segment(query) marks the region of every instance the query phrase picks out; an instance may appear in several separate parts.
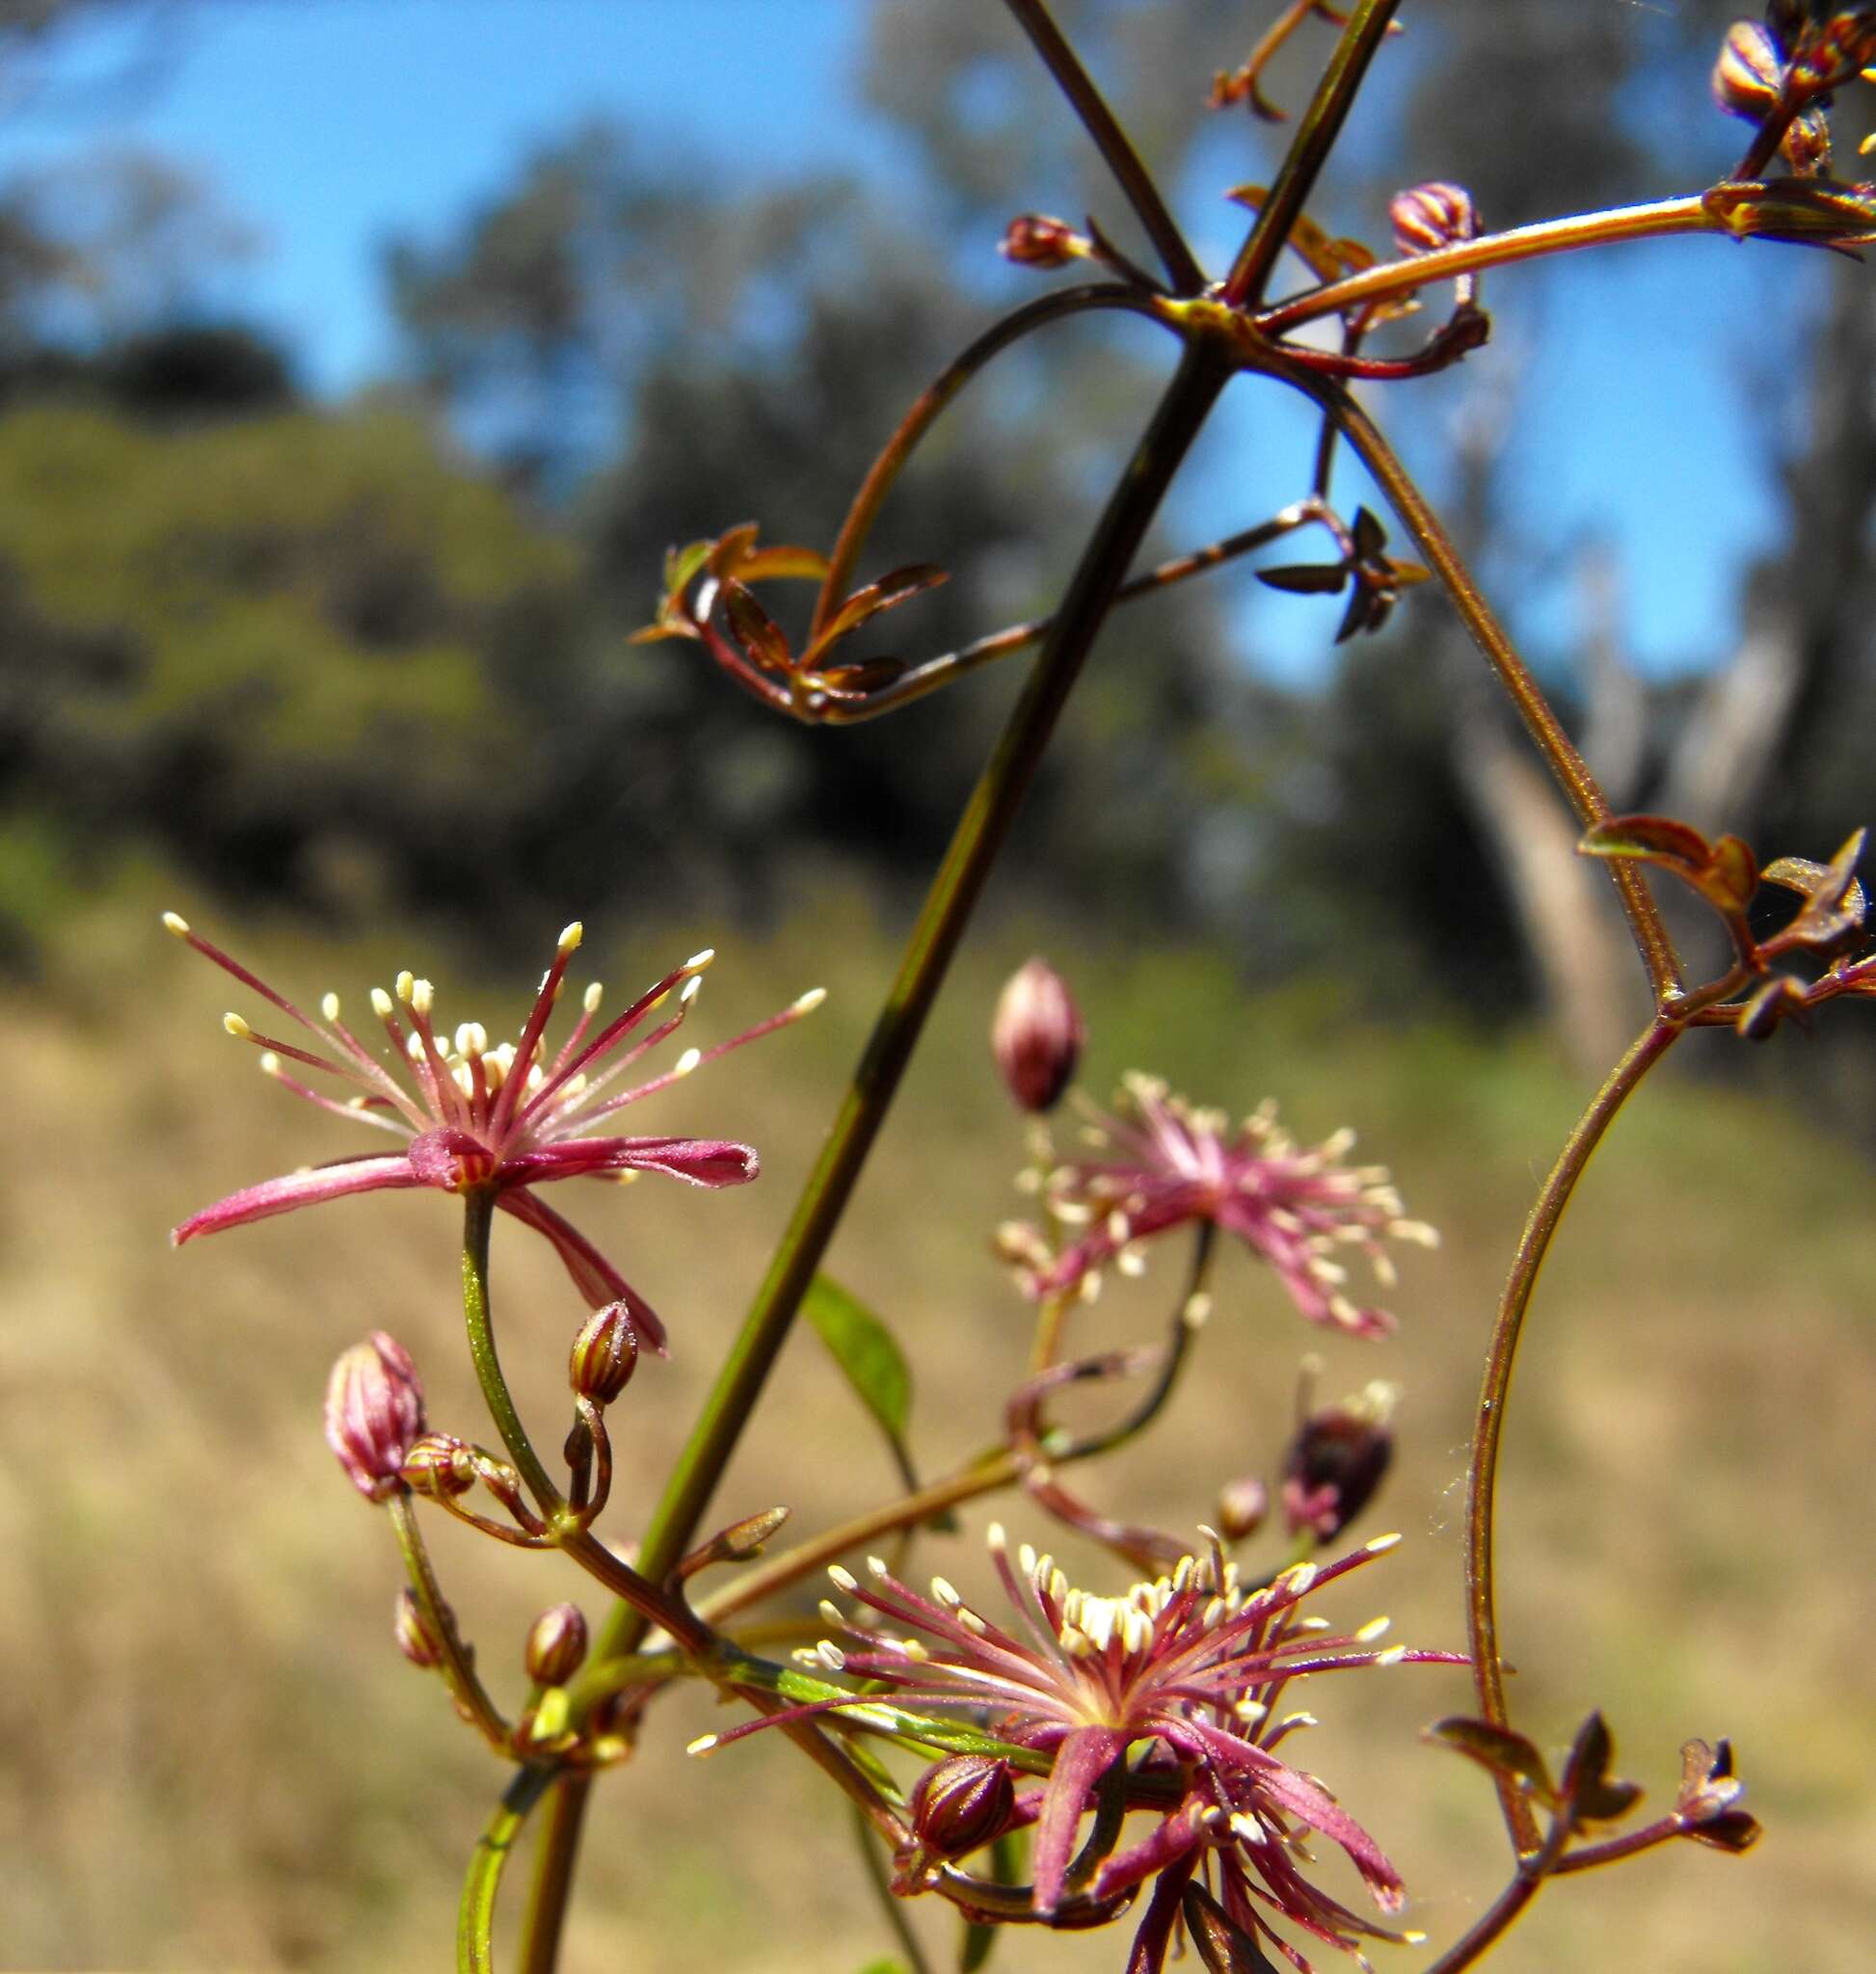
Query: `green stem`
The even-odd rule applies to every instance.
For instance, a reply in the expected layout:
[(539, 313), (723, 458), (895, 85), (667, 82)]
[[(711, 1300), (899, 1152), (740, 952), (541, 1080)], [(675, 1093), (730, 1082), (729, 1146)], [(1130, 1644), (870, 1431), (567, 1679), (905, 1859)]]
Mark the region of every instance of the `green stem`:
[(1056, 24), (1043, 0), (1005, 0), (1005, 4), (1029, 38), (1101, 154), (1159, 254), (1177, 293), (1194, 295), (1206, 286), (1206, 278), (1166, 206), (1153, 179), (1070, 44)]
[(1400, 0), (1357, 0), (1322, 79), (1251, 229), (1222, 287), (1220, 300), (1236, 308), (1261, 299), (1283, 247), (1303, 210), (1338, 136), (1371, 62), (1389, 27)]
[(1707, 209), (1700, 194), (1546, 221), (1482, 236), (1403, 260), (1384, 263), (1302, 292), (1256, 313), (1256, 329), (1273, 337), (1310, 321), (1496, 266), (1621, 241), (1701, 231), (1727, 232), (1724, 222)]
[[(1525, 1319), (1543, 1261), (1577, 1184), (1610, 1125), (1642, 1080), (1683, 1031), (1680, 1025), (1657, 1018), (1624, 1054), (1574, 1127), (1530, 1212), (1502, 1294), (1487, 1350), (1469, 1457), (1465, 1529), (1465, 1571), (1468, 1637), (1479, 1704), (1485, 1718), (1500, 1728), (1508, 1726), (1495, 1606), (1494, 1521), (1497, 1475), (1511, 1378)], [(1500, 1780), (1499, 1792), (1507, 1827), (1521, 1857), (1540, 1848), (1536, 1822), (1527, 1801), (1511, 1780)]]
[(851, 1812), (854, 1841), (860, 1854), (863, 1869), (889, 1929), (913, 1974), (930, 1974), (929, 1962), (905, 1914), (904, 1904), (892, 1890), (889, 1874), (876, 1850), (872, 1828), (867, 1817), (855, 1805)]
[[(969, 802), (914, 928), (898, 976), (787, 1232), (646, 1531), (639, 1568), (654, 1582), (660, 1581), (685, 1552), (844, 1210), (963, 932), (1104, 618), (1175, 472), (1230, 375), (1214, 354), (1188, 351), (1092, 534), (1021, 696)], [(605, 1620), (594, 1657), (603, 1659), (633, 1651), (647, 1629), (643, 1614), (622, 1602)], [(553, 1825), (554, 1847), (572, 1858), (581, 1819), (572, 1810)]]
[(953, 359), (913, 403), (873, 462), (850, 504), (834, 546), (816, 604), (811, 635), (818, 636), (847, 594), (860, 552), (889, 491), (922, 440), (968, 383), (996, 356), (1040, 327), (1072, 315), (1114, 308), (1161, 321), (1151, 298), (1122, 284), (1094, 283), (1051, 291), (1021, 307), (985, 331)]
[(548, 1814), (537, 1841), (533, 1873), (523, 1929), (523, 1943), (517, 1974), (551, 1974), (558, 1955), (562, 1926), (568, 1907), (576, 1846), (556, 1839), (556, 1832), (571, 1820), (576, 1828), (594, 1779), (590, 1774), (575, 1772), (562, 1775), (550, 1798)]
[(452, 1694), (491, 1745), (500, 1751), (508, 1747), (509, 1728), (474, 1670), (472, 1657), (463, 1643), (451, 1609), (442, 1595), (422, 1534), (410, 1490), (400, 1487), (387, 1503), (412, 1588), (426, 1624), (443, 1651), (442, 1670)]
[(501, 1371), (494, 1332), (489, 1291), (490, 1240), (496, 1195), (485, 1186), (464, 1191), (465, 1222), (462, 1260), (462, 1283), (465, 1318), (472, 1365), (488, 1408), (511, 1459), (535, 1497), (543, 1515), (551, 1523), (567, 1505), (533, 1448)]
[[(1514, 705), (1530, 735), (1585, 828), (1607, 819), (1611, 812), (1599, 785), (1563, 728), (1435, 513), (1381, 433), (1349, 392), (1319, 379), (1303, 379), (1282, 373), (1334, 416), (1344, 437), (1370, 471), (1425, 557), (1442, 580), (1465, 627)], [(1611, 872), (1633, 937), (1645, 962), (1657, 1001), (1666, 1002), (1682, 992), (1678, 960), (1640, 870), (1625, 862), (1611, 861)]]
[(531, 1809), (553, 1775), (549, 1769), (529, 1767), (519, 1770), (477, 1842), (466, 1879), (459, 1910), (457, 1948), (457, 1974), (494, 1974), (492, 1934), (495, 1907), (508, 1855)]

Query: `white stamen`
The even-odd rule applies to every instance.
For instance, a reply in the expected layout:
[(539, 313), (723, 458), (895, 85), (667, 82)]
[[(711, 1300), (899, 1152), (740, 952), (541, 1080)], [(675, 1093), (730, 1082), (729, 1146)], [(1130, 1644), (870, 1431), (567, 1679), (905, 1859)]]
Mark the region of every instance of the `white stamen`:
[(569, 923), (560, 933), (557, 943), (557, 949), (561, 954), (570, 953), (579, 946), (583, 937), (583, 927), (581, 921), (575, 920)]
[(281, 1076), (282, 1067), (280, 1056), (272, 1051), (263, 1053), (259, 1058), (259, 1066), (262, 1073), (270, 1077)]
[(374, 1012), (381, 1019), (389, 1018), (393, 1013), (393, 1003), (389, 995), (383, 988), (373, 987), (370, 991), (370, 1002)]
[(582, 1000), (584, 1011), (590, 1015), (596, 1012), (601, 1002), (603, 992), (602, 982), (594, 981), (584, 990)]
[(1376, 1655), (1375, 1663), (1378, 1667), (1398, 1665), (1406, 1659), (1408, 1649), (1404, 1643), (1385, 1648)]
[(161, 921), (165, 928), (174, 935), (179, 937), (186, 937), (190, 931), (189, 923), (179, 915), (172, 911), (166, 911), (161, 916)]
[(1391, 1533), (1373, 1538), (1363, 1546), (1367, 1554), (1374, 1555), (1382, 1554), (1400, 1543), (1404, 1537), (1398, 1533)]
[(411, 1001), (415, 984), (415, 976), (408, 969), (399, 972), (394, 980), (394, 990), (399, 1000), (407, 1004)]
[(826, 999), (827, 989), (818, 986), (809, 990), (797, 998), (791, 1006), (791, 1012), (798, 1015), (804, 1015), (817, 1007)]
[(1390, 1628), (1391, 1620), (1388, 1616), (1380, 1615), (1358, 1628), (1353, 1635), (1354, 1641), (1359, 1643), (1370, 1643), (1380, 1639)]
[(702, 1053), (700, 1049), (690, 1048), (683, 1053), (673, 1067), (670, 1073), (674, 1078), (682, 1078), (693, 1072), (702, 1060)]
[(695, 1756), (706, 1754), (716, 1747), (719, 1737), (712, 1733), (699, 1737), (687, 1745), (686, 1753)]
[(251, 1039), (253, 1031), (250, 1025), (238, 1014), (231, 1011), (224, 1014), (223, 1025), (226, 1032), (234, 1037), (241, 1039)]
[(411, 1000), (415, 1012), (426, 1019), (431, 1014), (434, 1003), (434, 986), (426, 977), (414, 980)]
[(840, 1588), (849, 1593), (856, 1592), (859, 1587), (858, 1581), (851, 1572), (840, 1565), (831, 1565), (828, 1570), (829, 1579)]
[(322, 1016), (329, 1023), (337, 1023), (340, 1016), (340, 1003), (337, 994), (329, 992), (322, 997), (321, 1007)]
[(680, 1004), (686, 1008), (695, 1002), (701, 990), (702, 979), (700, 975), (694, 975), (686, 981), (679, 993)]
[(681, 972), (693, 974), (700, 974), (710, 965), (715, 956), (714, 949), (707, 947), (684, 962)]

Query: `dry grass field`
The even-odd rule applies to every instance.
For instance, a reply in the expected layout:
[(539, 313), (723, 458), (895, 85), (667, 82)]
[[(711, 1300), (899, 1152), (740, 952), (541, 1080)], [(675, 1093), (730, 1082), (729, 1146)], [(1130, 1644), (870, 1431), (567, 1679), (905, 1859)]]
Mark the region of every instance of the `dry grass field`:
[[(436, 1425), (488, 1437), (459, 1334), (453, 1212), (428, 1193), (352, 1200), (170, 1252), (168, 1226), (240, 1183), (352, 1148), (343, 1129), (273, 1091), (217, 1024), (229, 987), (157, 930), (155, 894), (70, 924), (35, 987), (3, 995), (16, 1127), (0, 1240), (0, 1964), (13, 1969), (303, 1969), (340, 1974), (447, 1965), (459, 1873), (501, 1775), (389, 1641), (397, 1564), (388, 1531), (342, 1482), (317, 1429), (324, 1373), (337, 1349), (376, 1325), (395, 1330), (423, 1366)], [(1870, 1704), (1870, 1440), (1876, 1410), (1871, 1170), (1782, 1111), (1667, 1076), (1616, 1129), (1542, 1284), (1514, 1400), (1505, 1493), (1506, 1630), (1522, 1724), (1551, 1745), (1599, 1704), (1652, 1803), (1670, 1795), (1681, 1738), (1733, 1733), (1766, 1839), (1738, 1862), (1689, 1847), (1547, 1892), (1494, 1964), (1710, 1974), (1852, 1974), (1876, 1934), (1876, 1708)], [(1039, 942), (1074, 977), (1093, 1025), (1084, 1080), (1099, 1095), (1130, 1065), (1237, 1109), (1273, 1094), (1303, 1135), (1352, 1123), (1446, 1246), (1407, 1257), (1394, 1342), (1328, 1347), (1326, 1396), (1383, 1374), (1403, 1385), (1401, 1463), (1359, 1534), (1398, 1527), (1408, 1540), (1335, 1607), (1357, 1620), (1384, 1608), (1407, 1641), (1460, 1644), (1459, 1482), (1477, 1356), (1522, 1211), (1584, 1094), (1536, 1043), (1367, 1027), (1321, 994), (1257, 995), (1202, 954), (1075, 953), (1060, 932)], [(576, 1208), (670, 1320), (674, 1360), (646, 1367), (615, 1416), (622, 1473), (604, 1533), (630, 1541), (791, 1202), (887, 973), (892, 931), (857, 894), (836, 894), (759, 942), (701, 924), (589, 928), (589, 955), (622, 992), (709, 939), (722, 950), (699, 1010), (707, 1040), (824, 980), (832, 998), (814, 1021), (683, 1084), (644, 1125), (746, 1136), (765, 1157), (760, 1185), (714, 1197), (651, 1182)], [(598, 1796), (568, 1968), (854, 1974), (891, 1947), (846, 1848), (846, 1821), (778, 1736), (686, 1764), (710, 1705), (682, 1693), (657, 1709), (641, 1756)], [(1022, 1154), (981, 1039), (996, 983), (1039, 939), (1034, 927), (991, 921), (943, 1007), (830, 1266), (893, 1322), (916, 1362), (916, 1447), (930, 1473), (983, 1444), (1025, 1356), (1024, 1310), (986, 1248)], [(1450, 1939), (1496, 1891), (1504, 1860), (1485, 1778), (1416, 1738), (1427, 1721), (1469, 1703), (1462, 1675), (1409, 1667), (1322, 1692), (1310, 1763), (1382, 1840), (1413, 1889), (1412, 1922)], [(1176, 1528), (1207, 1518), (1220, 1479), (1273, 1465), (1308, 1335), (1267, 1275), (1229, 1252), (1197, 1369), (1158, 1431), (1086, 1490)], [(891, 1471), (816, 1341), (801, 1336), (782, 1362), (766, 1415), (720, 1494), (725, 1517), (787, 1500), (808, 1531), (892, 1487)], [(290, 993), (349, 998), (406, 964), (437, 978), (443, 1015), (511, 1031), (529, 982), (472, 978), (434, 949), (327, 947), (276, 927), (213, 927)], [(512, 1698), (527, 1616), (585, 1586), (570, 1569), (440, 1529), (441, 1570), (493, 1685)], [(576, 1303), (551, 1258), (503, 1225), (496, 1244), (496, 1317), (523, 1407), (557, 1420)], [(1176, 1287), (1171, 1255), (1082, 1318), (1088, 1347), (1157, 1332)], [(993, 1964), (1012, 1974), (1117, 1968), (1125, 1931), (1088, 1938), (1011, 1934)], [(981, 1586), (978, 1512), (960, 1537), (926, 1537), (918, 1566)], [(1060, 1544), (1092, 1586), (1117, 1587), (1115, 1568)], [(915, 1915), (938, 1944), (953, 1923), (938, 1907)]]

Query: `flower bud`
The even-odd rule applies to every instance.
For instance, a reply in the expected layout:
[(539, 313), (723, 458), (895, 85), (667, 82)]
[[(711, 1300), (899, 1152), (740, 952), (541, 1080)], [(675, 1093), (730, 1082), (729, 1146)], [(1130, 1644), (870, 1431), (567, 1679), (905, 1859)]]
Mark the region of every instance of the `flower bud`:
[(1011, 220), (999, 246), (1000, 253), (1014, 264), (1044, 269), (1060, 268), (1088, 255), (1092, 243), (1059, 219), (1038, 214), (1022, 214)]
[(325, 1437), (351, 1481), (368, 1500), (383, 1501), (397, 1487), (404, 1457), (424, 1427), (424, 1400), (415, 1366), (404, 1348), (387, 1333), (375, 1332), (368, 1340), (348, 1349), (335, 1362), (325, 1400)]
[(466, 1443), (450, 1434), (430, 1432), (416, 1439), (407, 1452), (401, 1469), (401, 1479), (415, 1492), (435, 1500), (454, 1499), (470, 1490), (478, 1476), (473, 1452)]
[(1229, 1482), (1220, 1490), (1216, 1510), (1217, 1527), (1227, 1542), (1235, 1543), (1248, 1538), (1265, 1522), (1269, 1507), (1268, 1489), (1260, 1479), (1248, 1476)]
[(1085, 1036), (1083, 1020), (1061, 976), (1038, 957), (1019, 969), (1006, 983), (998, 1001), (991, 1031), (992, 1050), (1006, 1085), (1019, 1107), (1037, 1115), (1053, 1108), (1073, 1078)]
[(1778, 105), (1783, 83), (1783, 62), (1779, 44), (1771, 32), (1757, 21), (1736, 21), (1726, 33), (1710, 80), (1714, 102), (1725, 112), (1762, 123)]
[(1480, 222), (1472, 197), (1464, 188), (1447, 181), (1432, 181), (1396, 193), (1388, 207), (1397, 246), (1404, 255), (1434, 252), (1477, 236)]
[(569, 1376), (574, 1393), (603, 1407), (618, 1398), (631, 1378), (638, 1358), (639, 1342), (627, 1303), (618, 1300), (594, 1312), (576, 1336), (570, 1354)]
[(587, 1626), (580, 1611), (569, 1602), (545, 1611), (536, 1620), (528, 1636), (525, 1650), (525, 1667), (528, 1676), (537, 1684), (552, 1687), (562, 1686), (578, 1668), (587, 1651)]
[(443, 1648), (429, 1624), (413, 1591), (407, 1587), (398, 1592), (394, 1619), (394, 1636), (398, 1648), (409, 1663), (420, 1669), (432, 1669), (442, 1662)]
[(1015, 1812), (1015, 1796), (1010, 1766), (1002, 1759), (962, 1753), (939, 1762), (920, 1777), (910, 1801), (914, 1840), (925, 1856), (947, 1860), (959, 1858), (995, 1840), (1009, 1827)]
[(1357, 1516), (1373, 1497), (1392, 1461), (1393, 1438), (1389, 1426), (1396, 1391), (1390, 1386), (1376, 1381), (1355, 1397), (1315, 1412), (1300, 1427), (1286, 1456), (1281, 1501), (1291, 1534), (1310, 1531), (1320, 1540), (1329, 1540)]

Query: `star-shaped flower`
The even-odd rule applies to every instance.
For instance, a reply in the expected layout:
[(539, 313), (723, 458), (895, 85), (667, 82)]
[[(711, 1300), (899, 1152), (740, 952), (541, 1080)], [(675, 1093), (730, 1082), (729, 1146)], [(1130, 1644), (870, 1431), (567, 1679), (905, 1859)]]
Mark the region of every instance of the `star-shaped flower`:
[[(667, 974), (594, 1033), (602, 990), (589, 986), (571, 1032), (549, 1059), (543, 1039), (583, 928), (567, 926), (516, 1042), (491, 1046), (482, 1025), (465, 1022), (447, 1038), (436, 1027), (432, 983), (404, 972), (391, 994), (374, 987), (370, 1004), (391, 1046), (375, 1054), (342, 1020), (336, 996), (326, 995), (316, 1021), (172, 913), (167, 928), (267, 1001), (312, 1039), (312, 1046), (260, 1033), (237, 1013), (224, 1017), (228, 1032), (260, 1048), (262, 1070), (313, 1106), (407, 1141), (394, 1152), (339, 1159), (248, 1187), (191, 1216), (172, 1232), (174, 1243), (331, 1199), (381, 1189), (431, 1187), (453, 1193), (487, 1187), (500, 1208), (549, 1239), (589, 1305), (623, 1304), (640, 1340), (662, 1353), (665, 1330), (654, 1311), (587, 1239), (536, 1195), (540, 1185), (583, 1176), (624, 1181), (651, 1171), (711, 1189), (749, 1182), (760, 1170), (755, 1149), (731, 1140), (604, 1134), (594, 1128), (634, 1102), (686, 1076), (701, 1063), (799, 1018), (823, 998), (817, 989), (748, 1031), (707, 1052), (686, 1051), (668, 1071), (621, 1090), (619, 1077), (681, 1027), (713, 955), (706, 949)], [(301, 1080), (293, 1065), (350, 1094), (332, 1096)], [(660, 1017), (648, 1033), (636, 1033), (654, 1015)]]
[(1067, 1161), (1050, 1177), (1049, 1193), (1057, 1218), (1085, 1221), (1085, 1232), (1051, 1260), (1042, 1254), (1032, 1234), (1024, 1245), (1035, 1258), (1023, 1273), (1028, 1292), (1038, 1297), (1062, 1294), (1087, 1284), (1108, 1262), (1137, 1272), (1141, 1241), (1184, 1225), (1209, 1221), (1240, 1239), (1274, 1267), (1299, 1309), (1310, 1320), (1363, 1335), (1385, 1334), (1394, 1324), (1385, 1310), (1358, 1305), (1343, 1291), (1348, 1273), (1335, 1254), (1347, 1245), (1361, 1249), (1384, 1286), (1395, 1279), (1384, 1239), (1436, 1245), (1434, 1229), (1407, 1216), (1383, 1166), (1349, 1167), (1342, 1162), (1354, 1138), (1342, 1131), (1314, 1148), (1300, 1148), (1276, 1125), (1274, 1105), (1265, 1104), (1233, 1133), (1223, 1113), (1191, 1107), (1155, 1080), (1136, 1075), (1125, 1082), (1125, 1115), (1098, 1115), (1088, 1134), (1100, 1156)]

